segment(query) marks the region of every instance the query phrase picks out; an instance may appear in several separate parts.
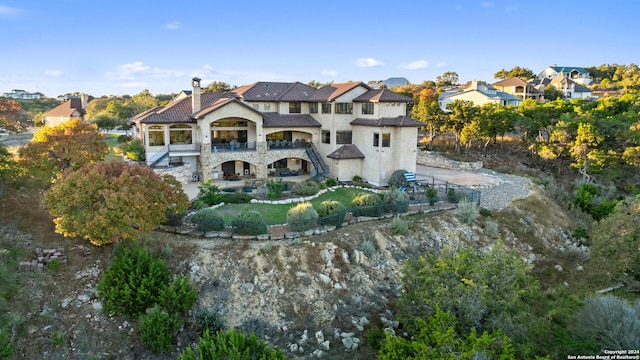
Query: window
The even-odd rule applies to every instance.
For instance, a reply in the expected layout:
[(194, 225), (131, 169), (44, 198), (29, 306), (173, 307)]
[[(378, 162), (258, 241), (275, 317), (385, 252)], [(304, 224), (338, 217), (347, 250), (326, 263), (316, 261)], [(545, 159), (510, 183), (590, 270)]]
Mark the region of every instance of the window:
[(366, 114), (370, 115), (374, 114), (374, 104), (371, 102), (364, 102), (366, 103), (362, 103), (362, 114)]
[(331, 114), (331, 103), (322, 103), (322, 113), (325, 114)]
[(335, 113), (340, 114), (352, 114), (353, 107), (353, 103), (336, 103), (335, 106)]
[(192, 130), (190, 126), (185, 124), (177, 124), (170, 126), (169, 130), (170, 140), (169, 144), (192, 144)]
[(390, 133), (383, 133), (382, 136), (382, 147), (390, 147)]
[(230, 128), (243, 127), (247, 127), (247, 121), (218, 121), (211, 123), (211, 127), (225, 127)]
[(149, 127), (148, 135), (149, 139), (149, 146), (163, 146), (165, 145), (164, 136), (164, 128), (161, 126), (153, 126)]
[(254, 109), (259, 110), (259, 104), (254, 104), (252, 105)]
[(294, 113), (301, 113), (301, 103), (299, 102), (290, 102), (289, 105), (289, 113), (293, 114)]
[(352, 131), (337, 131), (336, 134), (336, 144), (351, 144), (352, 142)]
[(326, 144), (330, 144), (330, 131), (326, 130), (322, 130), (321, 135), (321, 142)]
[(264, 104), (264, 110), (270, 110), (270, 104)]
[(318, 112), (318, 104), (316, 103), (309, 103), (309, 113), (312, 114), (317, 114)]
[(374, 133), (373, 136), (373, 146), (375, 147), (379, 147), (380, 134), (378, 133)]

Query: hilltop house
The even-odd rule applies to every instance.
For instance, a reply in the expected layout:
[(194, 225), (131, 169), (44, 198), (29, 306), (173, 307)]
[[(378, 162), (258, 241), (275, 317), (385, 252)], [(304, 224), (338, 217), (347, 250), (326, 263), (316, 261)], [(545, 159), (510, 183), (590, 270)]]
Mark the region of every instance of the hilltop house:
[(316, 177), (328, 176), (348, 181), (356, 174), (375, 185), (385, 185), (393, 170), (402, 169), (415, 172), (417, 131), (421, 123), (407, 116), (406, 106), (412, 99), (385, 89), (373, 89), (361, 82), (333, 84), (317, 89), (301, 83), (261, 82), (243, 86), (226, 93), (201, 93), (200, 79), (193, 77), (191, 93), (181, 95), (165, 106), (148, 110), (131, 118), (134, 137), (141, 139), (145, 147), (148, 164), (154, 168), (178, 163), (191, 166), (195, 179), (221, 179), (232, 175), (251, 176), (264, 180), (269, 176), (308, 173)]
[(492, 84), (495, 89), (518, 97), (522, 99), (533, 99), (539, 102), (544, 102), (544, 92), (535, 87), (535, 85), (529, 82), (523, 80), (517, 77), (513, 77), (511, 78), (502, 80)]
[(472, 101), (475, 106), (481, 106), (487, 103), (493, 103), (506, 106), (517, 106), (521, 104), (523, 100), (519, 97), (502, 91), (499, 91), (491, 85), (473, 80), (469, 86), (465, 88), (457, 88), (446, 91), (441, 94), (438, 99), (439, 105), (442, 110), (447, 111), (446, 105), (456, 100)]
[(581, 85), (587, 85), (591, 84), (592, 80), (590, 76), (588, 71), (581, 67), (574, 67), (558, 66), (554, 65), (546, 68), (540, 73), (538, 74), (538, 78), (541, 79), (547, 78), (551, 79), (558, 78), (564, 78), (572, 80), (572, 81)]
[(71, 97), (54, 108), (46, 112), (43, 116), (43, 123), (47, 126), (54, 126), (74, 118), (84, 120), (85, 110), (87, 104), (94, 98), (85, 94), (82, 94), (78, 97)]
[(40, 99), (42, 98), (42, 94), (38, 93), (31, 93), (21, 89), (12, 89), (12, 91), (8, 93), (3, 93), (3, 97), (15, 99), (20, 100), (29, 100)]
[(409, 82), (406, 78), (402, 77), (394, 77), (384, 80), (374, 80), (367, 82), (368, 86), (374, 89), (381, 88), (386, 88), (390, 89), (394, 87), (405, 86), (409, 84)]

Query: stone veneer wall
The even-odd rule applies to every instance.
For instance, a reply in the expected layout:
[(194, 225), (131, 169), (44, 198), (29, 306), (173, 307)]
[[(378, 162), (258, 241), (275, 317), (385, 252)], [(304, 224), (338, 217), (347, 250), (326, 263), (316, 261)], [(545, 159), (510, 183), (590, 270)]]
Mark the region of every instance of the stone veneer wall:
[(476, 171), (482, 169), (483, 165), (483, 161), (473, 162), (463, 162), (451, 160), (446, 158), (439, 153), (431, 151), (418, 151), (416, 160), (417, 164), (427, 166), (459, 170), (468, 171)]
[(162, 168), (153, 168), (153, 171), (157, 174), (162, 175), (166, 174), (173, 175), (179, 182), (184, 184), (188, 183), (192, 181), (192, 176), (194, 172), (192, 168), (191, 164), (185, 164), (183, 165), (174, 167)]

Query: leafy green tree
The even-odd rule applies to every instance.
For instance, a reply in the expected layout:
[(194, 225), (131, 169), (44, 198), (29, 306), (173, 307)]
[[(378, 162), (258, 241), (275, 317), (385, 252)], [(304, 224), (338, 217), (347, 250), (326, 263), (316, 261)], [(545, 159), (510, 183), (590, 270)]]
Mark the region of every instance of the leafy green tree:
[(475, 329), (462, 336), (456, 332), (456, 319), (451, 313), (441, 310), (437, 305), (434, 314), (425, 320), (417, 319), (420, 331), (409, 339), (398, 336), (388, 336), (383, 340), (377, 359), (385, 360), (405, 359), (409, 360), (428, 359), (449, 359), (453, 360), (464, 359), (516, 359), (515, 350), (508, 337), (499, 330), (490, 332), (484, 331), (479, 337)]
[(8, 150), (5, 144), (0, 143), (0, 196), (2, 195), (4, 190), (5, 186), (9, 180), (16, 177), (20, 171), (17, 162), (14, 161), (12, 154)]
[(596, 148), (602, 140), (602, 138), (597, 129), (593, 124), (586, 122), (582, 122), (578, 124), (577, 135), (574, 143), (570, 150), (570, 152), (574, 159), (574, 163), (572, 164), (583, 176), (582, 182), (589, 182), (591, 177), (588, 173), (590, 167), (599, 164), (602, 157), (601, 152)]
[(559, 99), (563, 99), (564, 94), (562, 91), (551, 85), (549, 85), (544, 88), (544, 95), (543, 95), (546, 100), (551, 100), (551, 101)]
[(66, 169), (76, 170), (86, 164), (94, 163), (103, 160), (109, 149), (104, 137), (97, 129), (95, 125), (86, 123), (77, 119), (72, 119), (58, 125), (52, 126), (45, 126), (35, 133), (32, 141), (19, 150), (20, 159), (31, 172), (37, 176), (54, 178)]
[(331, 85), (335, 82), (331, 81), (327, 82), (322, 82), (314, 80), (311, 80), (306, 84), (317, 89), (327, 86)]
[(628, 282), (633, 290), (640, 288), (640, 194), (633, 197), (628, 197), (618, 203), (612, 214), (598, 222), (597, 226), (593, 226), (590, 235), (592, 243), (591, 250), (591, 262), (597, 271), (610, 274), (618, 281)]
[(514, 253), (507, 251), (502, 243), (498, 243), (489, 252), (481, 253), (471, 249), (457, 249), (445, 248), (437, 255), (428, 254), (406, 262), (402, 272), (403, 293), (398, 304), (398, 318), (411, 337), (420, 333), (425, 321), (436, 314), (438, 308), (449, 313), (456, 319), (455, 331), (460, 337), (469, 334), (474, 328), (478, 333), (503, 331), (517, 346), (518, 353), (525, 353), (531, 344), (528, 336), (535, 321), (532, 311), (531, 303), (539, 293), (539, 288), (535, 279), (526, 273), (526, 268), (522, 260)]
[(481, 106), (479, 117), (479, 124), (481, 135), (487, 139), (484, 145), (485, 151), (491, 139), (496, 145), (498, 136), (504, 137), (506, 133), (514, 130), (516, 121), (518, 116), (514, 107), (510, 106), (504, 106), (493, 103), (488, 103)]
[(142, 233), (150, 231), (156, 226), (166, 221), (166, 211), (180, 213), (188, 208), (188, 198), (183, 191), (180, 183), (170, 175), (160, 176), (147, 167), (118, 161), (111, 161), (106, 163), (96, 163), (88, 164), (76, 171), (65, 171), (62, 176), (45, 194), (44, 202), (56, 225), (56, 232), (68, 237), (79, 236), (98, 246), (126, 239), (135, 239)]
[(516, 77), (523, 79), (531, 79), (536, 77), (532, 70), (524, 67), (515, 66), (515, 67), (508, 71), (504, 69), (504, 68), (494, 74), (494, 78), (499, 79), (506, 79)]
[(453, 133), (455, 137), (455, 149), (458, 154), (460, 152), (461, 138), (462, 130), (474, 120), (476, 120), (479, 114), (479, 108), (475, 106), (472, 101), (462, 100), (455, 100), (446, 105), (446, 109), (449, 110), (448, 118), (445, 124), (445, 128)]
[(236, 87), (224, 82), (220, 81), (213, 81), (213, 82), (203, 89), (202, 90), (203, 93), (210, 92), (227, 92), (231, 91), (236, 88)]
[(207, 329), (199, 341), (196, 351), (189, 347), (178, 356), (178, 360), (217, 359), (251, 360), (255, 359), (268, 360), (283, 360), (287, 359), (285, 353), (280, 349), (275, 349), (261, 341), (252, 333), (248, 338), (239, 330), (232, 329), (227, 332), (219, 331), (212, 335)]
[(180, 325), (177, 314), (171, 313), (160, 307), (154, 306), (148, 313), (144, 314), (140, 317), (140, 321), (138, 329), (141, 341), (154, 353), (158, 354), (164, 351), (168, 352), (173, 348), (174, 336)]
[(437, 100), (427, 101), (429, 100), (421, 100), (412, 110), (412, 117), (424, 123), (423, 130), (427, 132), (429, 139), (429, 150), (433, 150), (433, 142), (447, 121), (447, 114), (439, 107)]
[(438, 87), (449, 86), (457, 85), (459, 80), (459, 77), (457, 73), (452, 71), (449, 71), (445, 72), (441, 75), (436, 77), (436, 86)]

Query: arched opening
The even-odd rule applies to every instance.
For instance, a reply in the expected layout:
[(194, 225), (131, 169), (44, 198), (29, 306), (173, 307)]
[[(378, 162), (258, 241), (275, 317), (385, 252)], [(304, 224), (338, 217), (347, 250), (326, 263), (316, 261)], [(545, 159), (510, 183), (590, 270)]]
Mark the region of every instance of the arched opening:
[(311, 143), (312, 137), (310, 133), (301, 132), (299, 131), (279, 131), (277, 132), (269, 133), (266, 137), (268, 148), (273, 150), (278, 149), (286, 149), (306, 147)]
[(298, 158), (284, 158), (276, 161), (272, 163), (267, 165), (268, 175), (274, 177), (283, 177), (304, 175), (309, 173), (309, 170), (312, 166), (307, 160)]
[(256, 126), (254, 122), (239, 118), (229, 118), (212, 122), (210, 126), (211, 138), (211, 144), (213, 152), (222, 151), (230, 151), (255, 150), (256, 146)]
[(185, 124), (176, 124), (170, 126), (169, 131), (169, 144), (192, 144), (192, 126)]
[(238, 180), (243, 177), (248, 177), (255, 176), (256, 172), (256, 166), (248, 162), (239, 160), (233, 161), (228, 161), (221, 164), (222, 174), (222, 178), (225, 180)]
[(148, 127), (148, 145), (151, 146), (164, 146), (165, 144), (165, 130), (163, 126), (155, 125)]

